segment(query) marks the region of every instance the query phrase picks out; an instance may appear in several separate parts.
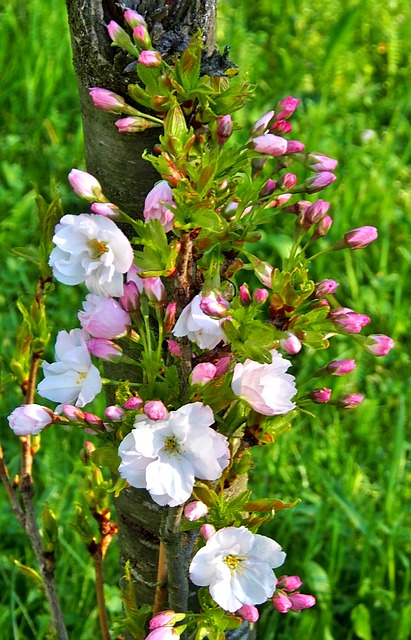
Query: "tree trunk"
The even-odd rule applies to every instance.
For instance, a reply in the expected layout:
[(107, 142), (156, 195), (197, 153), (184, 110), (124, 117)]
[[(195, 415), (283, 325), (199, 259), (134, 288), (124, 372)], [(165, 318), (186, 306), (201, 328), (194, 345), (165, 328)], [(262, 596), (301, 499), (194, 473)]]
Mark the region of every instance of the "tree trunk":
[[(147, 22), (154, 46), (165, 56), (184, 50), (191, 35), (201, 29), (208, 56), (214, 52), (215, 38), (216, 0), (123, 0), (123, 9), (113, 0), (67, 0), (74, 66), (77, 79), (83, 125), (87, 170), (99, 180), (107, 197), (130, 215), (141, 218), (145, 196), (159, 177), (149, 162), (142, 159), (141, 154), (146, 149), (151, 150), (158, 140), (158, 130), (150, 129), (142, 133), (120, 135), (114, 125), (117, 116), (95, 108), (87, 91), (92, 86), (109, 89), (125, 97), (130, 104), (126, 88), (129, 82), (135, 82), (135, 74), (126, 70), (128, 61), (118, 48), (113, 48), (105, 26), (113, 19), (123, 26), (122, 16), (124, 8), (131, 8), (143, 15)], [(153, 603), (157, 579), (160, 531), (165, 518), (173, 510), (157, 507), (146, 491), (129, 488), (122, 491), (116, 502), (119, 531), (119, 542), (122, 565), (129, 560), (131, 574), (134, 581), (138, 604)], [(188, 585), (187, 570), (193, 544), (192, 538), (180, 534), (176, 546), (180, 575)], [(246, 622), (240, 629), (226, 635), (232, 640), (251, 640), (255, 635)], [(177, 584), (168, 588), (175, 593), (188, 590)], [(175, 608), (184, 608), (178, 598), (173, 603)], [(130, 367), (126, 376), (130, 378)]]

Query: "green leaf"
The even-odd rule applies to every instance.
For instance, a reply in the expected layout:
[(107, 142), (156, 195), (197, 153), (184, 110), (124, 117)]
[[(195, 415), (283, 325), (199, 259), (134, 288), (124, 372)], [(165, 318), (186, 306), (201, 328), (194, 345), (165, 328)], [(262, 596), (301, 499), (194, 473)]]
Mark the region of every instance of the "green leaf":
[(284, 415), (271, 417), (265, 417), (260, 424), (261, 429), (267, 433), (275, 438), (279, 437), (284, 433), (291, 427), (291, 423), (294, 418), (298, 415), (298, 411), (296, 409)]
[(40, 258), (38, 249), (33, 247), (28, 246), (26, 247), (16, 247), (12, 248), (12, 255), (22, 258), (27, 261), (33, 262), (38, 265), (40, 264)]
[(200, 72), (200, 68), (203, 45), (202, 42), (201, 34), (197, 32), (191, 39), (189, 46), (184, 51), (176, 64), (176, 73), (178, 81), (187, 92), (195, 89), (198, 83)]
[(265, 512), (282, 510), (293, 507), (300, 502), (300, 498), (291, 503), (286, 503), (281, 500), (273, 498), (263, 498), (263, 499), (248, 502), (243, 505), (246, 511), (259, 512)]
[(362, 603), (360, 603), (352, 610), (350, 615), (354, 630), (355, 634), (362, 640), (372, 640), (372, 634), (370, 618), (370, 613), (367, 607)]
[(151, 100), (149, 95), (140, 85), (136, 84), (131, 84), (127, 87), (130, 97), (138, 103), (148, 108), (152, 107), (151, 106)]
[(36, 570), (21, 563), (17, 560), (13, 560), (15, 565), (21, 574), (28, 578), (35, 583), (38, 587), (43, 588), (43, 580), (40, 575)]
[(117, 449), (110, 445), (104, 445), (97, 448), (92, 452), (91, 457), (93, 463), (100, 467), (107, 467), (114, 473), (118, 476), (118, 468), (121, 461), (120, 457), (118, 456)]

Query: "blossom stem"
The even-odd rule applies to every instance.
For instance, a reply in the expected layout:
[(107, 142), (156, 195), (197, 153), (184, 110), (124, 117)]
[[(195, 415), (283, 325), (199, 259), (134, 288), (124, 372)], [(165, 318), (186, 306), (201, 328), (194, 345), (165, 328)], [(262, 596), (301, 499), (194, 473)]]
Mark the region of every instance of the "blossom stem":
[(111, 640), (109, 629), (107, 611), (105, 606), (104, 585), (103, 562), (103, 555), (101, 545), (99, 545), (96, 551), (93, 555), (95, 574), (95, 585), (100, 628), (102, 640)]

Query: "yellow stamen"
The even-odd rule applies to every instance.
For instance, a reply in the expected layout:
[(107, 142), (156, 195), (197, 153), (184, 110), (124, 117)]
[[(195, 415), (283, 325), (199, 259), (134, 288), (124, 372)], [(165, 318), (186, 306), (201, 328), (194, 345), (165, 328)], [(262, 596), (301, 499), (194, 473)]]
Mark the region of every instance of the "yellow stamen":
[(107, 243), (103, 241), (99, 241), (96, 239), (92, 239), (87, 242), (87, 246), (91, 249), (92, 256), (95, 260), (105, 253), (109, 251), (108, 246), (107, 248)]

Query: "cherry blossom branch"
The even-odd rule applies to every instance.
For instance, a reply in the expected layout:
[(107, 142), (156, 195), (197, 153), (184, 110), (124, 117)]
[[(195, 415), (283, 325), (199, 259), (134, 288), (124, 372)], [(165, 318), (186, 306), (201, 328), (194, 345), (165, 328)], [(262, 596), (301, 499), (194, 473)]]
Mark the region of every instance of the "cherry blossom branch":
[(186, 573), (186, 565), (184, 561), (184, 553), (180, 528), (184, 505), (176, 507), (171, 507), (166, 511), (160, 531), (160, 539), (164, 546), (168, 577), (168, 604), (171, 609), (178, 612), (183, 612), (187, 611), (188, 592), (188, 583)]
[(17, 497), (16, 492), (10, 481), (8, 470), (4, 460), (3, 448), (0, 443), (0, 474), (1, 480), (4, 486), (11, 505), (13, 511), (18, 521), (23, 528), (25, 527), (25, 516), (23, 511), (20, 505)]
[(104, 588), (103, 556), (102, 554), (101, 545), (98, 546), (93, 556), (95, 575), (95, 585), (100, 628), (102, 640), (110, 640), (111, 638), (109, 630), (108, 617), (105, 603)]

